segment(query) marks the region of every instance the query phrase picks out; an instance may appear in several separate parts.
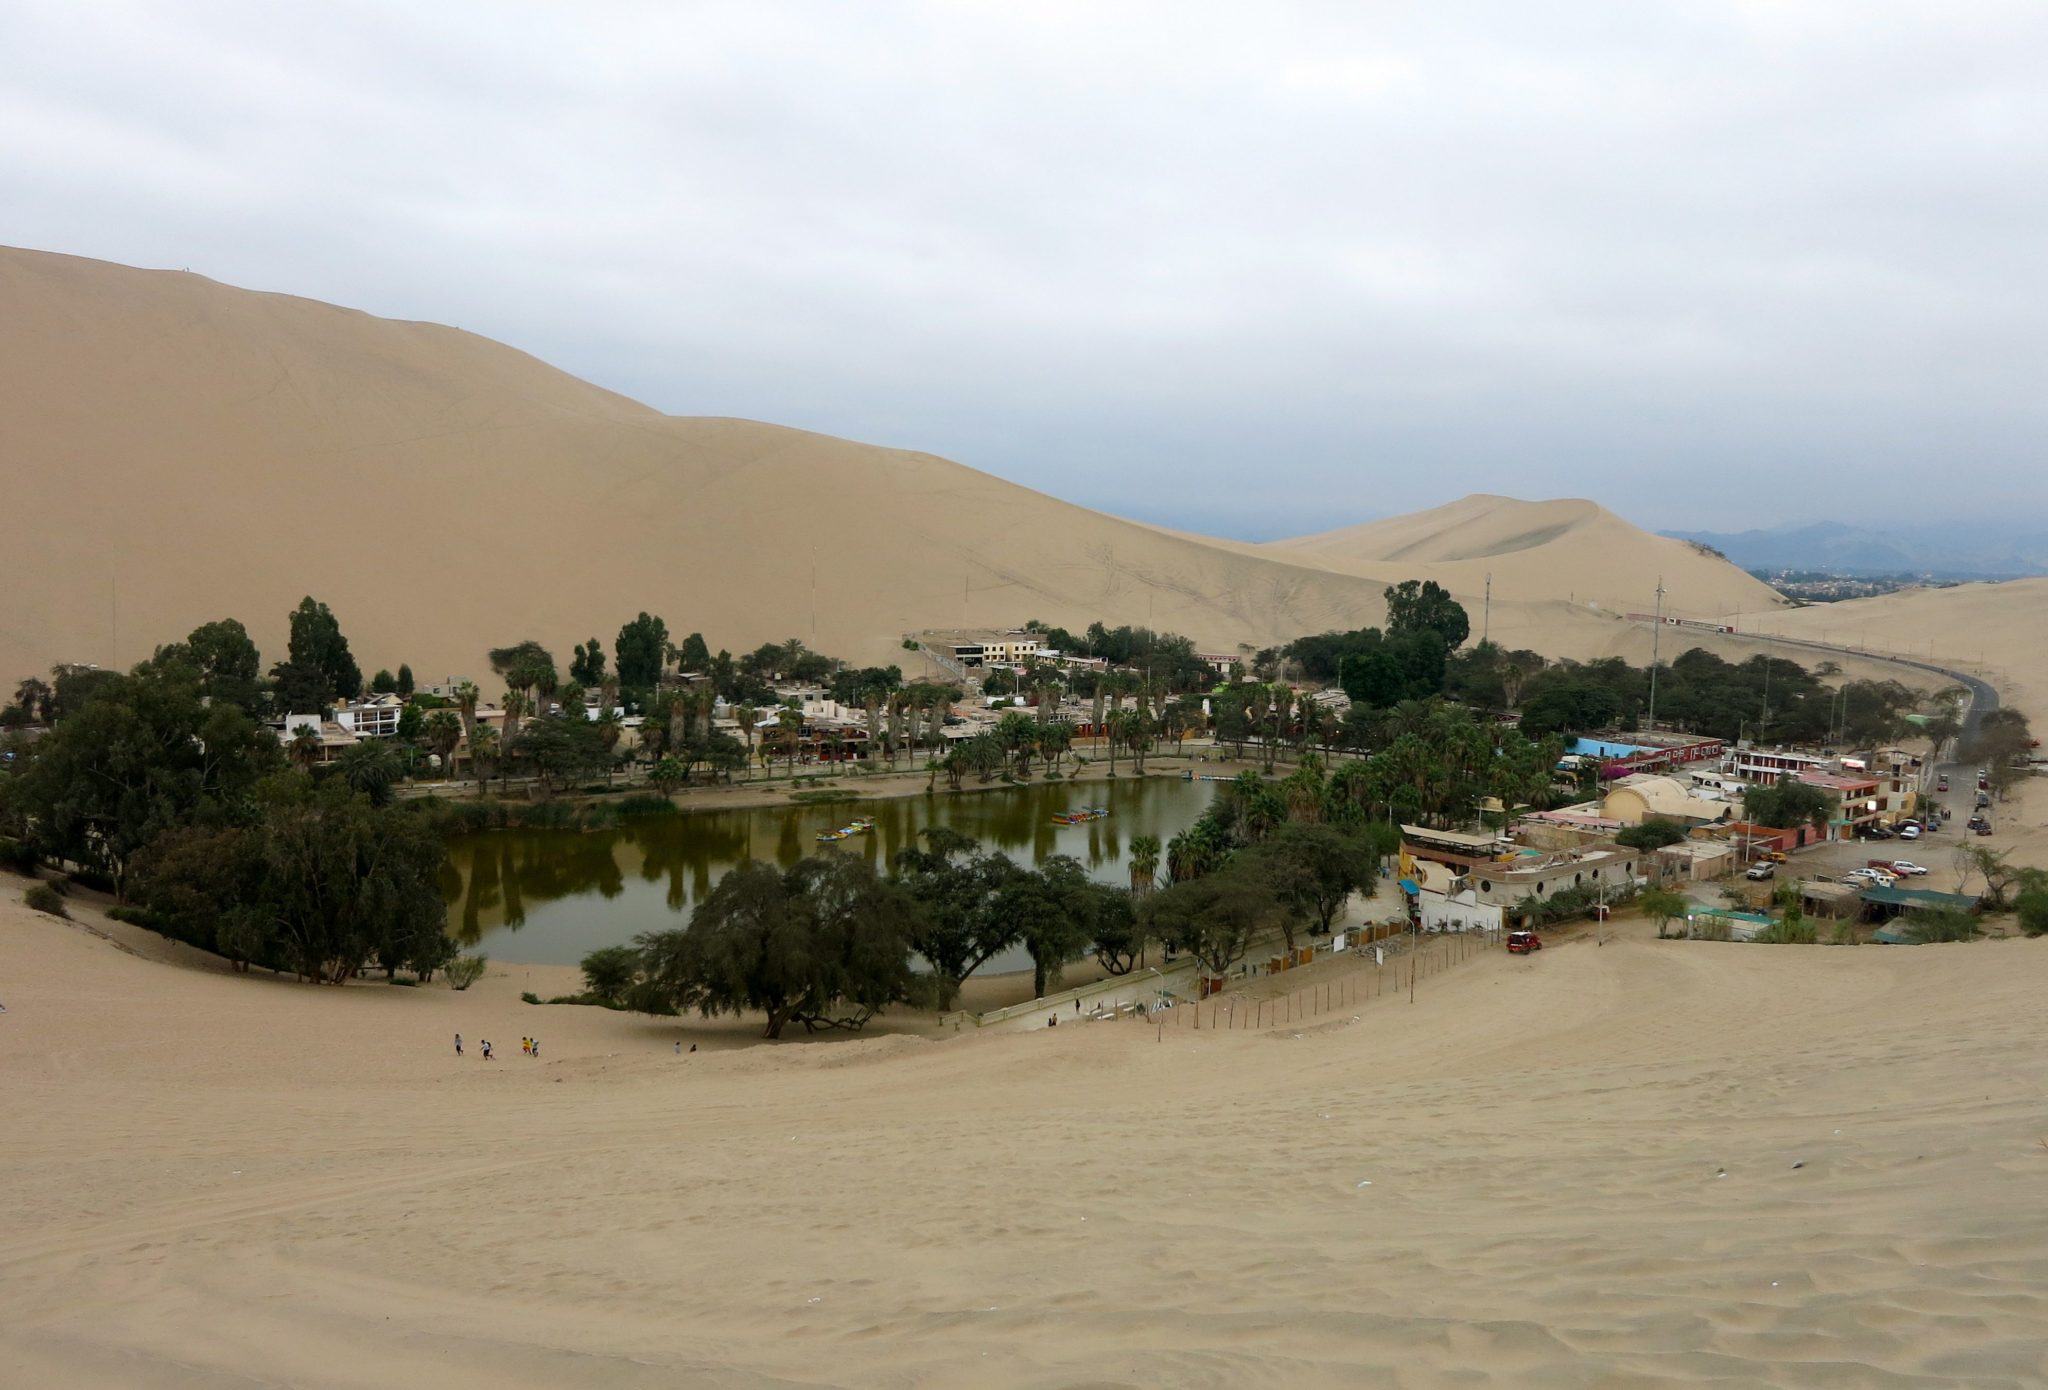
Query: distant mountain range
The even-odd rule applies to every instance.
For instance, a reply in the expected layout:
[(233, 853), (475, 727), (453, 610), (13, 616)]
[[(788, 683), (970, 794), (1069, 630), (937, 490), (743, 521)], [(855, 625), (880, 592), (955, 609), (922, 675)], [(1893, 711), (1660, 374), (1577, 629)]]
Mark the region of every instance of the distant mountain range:
[(2007, 578), (2048, 574), (2048, 533), (1990, 530), (1957, 524), (1933, 525), (1912, 521), (1887, 530), (1836, 522), (1807, 523), (1733, 533), (1669, 531), (1660, 534), (1712, 547), (1743, 569), (1769, 571), (1795, 569), (1824, 571), (1840, 575), (1923, 574), (1948, 578)]

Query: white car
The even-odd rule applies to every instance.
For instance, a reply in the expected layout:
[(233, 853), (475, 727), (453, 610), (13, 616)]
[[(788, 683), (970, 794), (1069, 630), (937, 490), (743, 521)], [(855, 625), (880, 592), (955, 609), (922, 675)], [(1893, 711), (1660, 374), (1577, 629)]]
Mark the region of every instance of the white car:
[(1852, 871), (1844, 877), (1844, 882), (1851, 884), (1866, 882), (1879, 886), (1894, 886), (1897, 881), (1896, 876), (1874, 868), (1866, 867)]
[(1898, 838), (1905, 840), (1917, 840), (1922, 833), (1918, 825), (1908, 824), (1901, 827), (1898, 832)]
[(1892, 868), (1896, 874), (1911, 876), (1925, 876), (1930, 872), (1927, 868), (1907, 860), (1893, 861)]

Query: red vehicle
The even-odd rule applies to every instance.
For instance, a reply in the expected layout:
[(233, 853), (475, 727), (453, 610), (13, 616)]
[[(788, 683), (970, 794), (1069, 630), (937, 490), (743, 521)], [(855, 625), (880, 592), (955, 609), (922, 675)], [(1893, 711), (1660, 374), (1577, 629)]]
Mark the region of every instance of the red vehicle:
[(1946, 792), (1950, 790), (1949, 781), (1945, 774), (1938, 779), (1937, 791)]
[(1507, 951), (1512, 954), (1527, 954), (1542, 949), (1541, 939), (1534, 931), (1524, 930), (1516, 930), (1509, 933), (1506, 945)]

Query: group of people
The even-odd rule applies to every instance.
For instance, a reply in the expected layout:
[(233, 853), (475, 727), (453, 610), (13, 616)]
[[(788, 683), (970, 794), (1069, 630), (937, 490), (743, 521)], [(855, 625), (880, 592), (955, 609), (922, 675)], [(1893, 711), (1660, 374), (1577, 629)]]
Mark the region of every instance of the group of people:
[[(537, 1058), (539, 1054), (538, 1038), (528, 1037), (521, 1037), (522, 1054)], [(493, 1044), (488, 1040), (479, 1040), (478, 1047), (483, 1060), (494, 1060)], [(454, 1035), (454, 1053), (459, 1057), (464, 1055), (464, 1044), (462, 1036), (459, 1032)]]

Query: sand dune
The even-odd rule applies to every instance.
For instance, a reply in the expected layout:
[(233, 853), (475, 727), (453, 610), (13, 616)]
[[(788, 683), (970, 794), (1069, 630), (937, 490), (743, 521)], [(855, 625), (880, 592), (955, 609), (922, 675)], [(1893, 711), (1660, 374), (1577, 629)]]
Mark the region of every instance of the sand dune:
[[(521, 974), (498, 974), (472, 991), (306, 988), (161, 964), (23, 910), (0, 881), (0, 1061), (9, 1080), (9, 1122), (0, 1133), (0, 1380), (22, 1385), (613, 1386), (1114, 1386), (2040, 1385), (2048, 1374), (2048, 1222), (2039, 1201), (2048, 1045), (2027, 1025), (2048, 975), (2046, 943), (1851, 950), (1580, 939), (1523, 961), (1492, 954), (1423, 981), (1417, 1004), (1373, 999), (1330, 1027), (1199, 1035), (1111, 1025), (948, 1042), (899, 1037), (674, 1057), (675, 1026), (588, 1010), (520, 1006)], [(509, 1054), (492, 1067), (449, 1055), (455, 1029)], [(546, 1060), (520, 1058), (514, 1039), (544, 1033)]]
[(1754, 625), (1770, 632), (1928, 659), (1930, 654), (1962, 668), (1978, 671), (1999, 688), (2003, 699), (2039, 718), (2048, 713), (2040, 702), (2048, 696), (2048, 578), (2031, 578), (1995, 583), (1971, 583), (1948, 588), (1907, 590), (1888, 595), (1760, 615)]
[[(1605, 515), (1570, 522), (1598, 543), (1539, 543), (1499, 559), (1472, 559), (1473, 548), (1559, 508), (1568, 516), (1590, 504), (1467, 499), (1463, 539), (1390, 556), (1382, 543), (1349, 557), (1334, 539), (1259, 547), (1181, 536), (1086, 510), (942, 459), (743, 420), (668, 417), (496, 343), (443, 326), (385, 320), (305, 299), (233, 289), (188, 273), (141, 270), (40, 252), (0, 250), (0, 469), (18, 515), (12, 592), (0, 616), (0, 677), (11, 679), (63, 660), (129, 663), (206, 619), (241, 616), (272, 660), (282, 654), (284, 615), (307, 592), (334, 606), (367, 669), (409, 661), (422, 678), (484, 673), (484, 648), (532, 634), (561, 650), (646, 608), (735, 649), (795, 635), (837, 655), (889, 658), (904, 630), (967, 623), (1128, 621), (1181, 631), (1218, 650), (1384, 620), (1383, 585), (1407, 577), (1437, 577), (1476, 603), (1490, 565), (1501, 604), (1525, 603), (1532, 644), (1576, 655), (1582, 623), (1564, 600), (1647, 608), (1663, 543)], [(1673, 604), (1709, 610), (1736, 593), (1752, 608), (1770, 602), (1738, 571), (1695, 557), (1698, 579), (1670, 567)], [(1407, 523), (1377, 523), (1365, 532), (1398, 537)]]
[(1461, 597), (1482, 594), (1489, 574), (1497, 601), (1561, 599), (1615, 611), (1653, 612), (1657, 583), (1664, 582), (1666, 612), (1699, 618), (1778, 607), (1784, 601), (1767, 586), (1723, 560), (1684, 542), (1648, 534), (1591, 501), (1576, 499), (1529, 501), (1476, 493), (1434, 509), (1265, 545), (1265, 553), (1350, 573), (1397, 579), (1411, 572), (1433, 578)]

